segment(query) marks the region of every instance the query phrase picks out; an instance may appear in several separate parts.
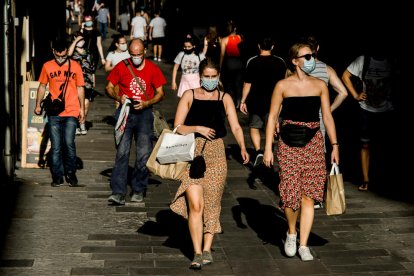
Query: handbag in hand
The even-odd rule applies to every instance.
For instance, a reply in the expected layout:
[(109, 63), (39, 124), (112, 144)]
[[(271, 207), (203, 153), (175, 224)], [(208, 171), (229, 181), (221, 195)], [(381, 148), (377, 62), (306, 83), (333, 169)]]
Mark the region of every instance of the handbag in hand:
[(327, 215), (337, 215), (345, 213), (346, 208), (345, 195), (344, 184), (342, 175), (339, 171), (339, 166), (335, 163), (333, 163), (329, 176), (328, 175), (327, 188), (325, 202), (325, 206)]
[(199, 179), (204, 177), (204, 174), (206, 170), (206, 165), (205, 160), (203, 154), (204, 149), (207, 142), (207, 139), (205, 139), (200, 155), (196, 156), (192, 162), (190, 166), (189, 175), (190, 178), (195, 179)]

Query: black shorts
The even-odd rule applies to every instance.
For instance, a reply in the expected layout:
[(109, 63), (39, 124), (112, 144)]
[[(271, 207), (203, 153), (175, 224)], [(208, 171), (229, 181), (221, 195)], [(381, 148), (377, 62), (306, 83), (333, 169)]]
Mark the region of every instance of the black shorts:
[(360, 141), (363, 143), (368, 143), (375, 137), (382, 135), (382, 133), (386, 127), (393, 123), (393, 117), (394, 111), (380, 112), (373, 112), (367, 111), (363, 109), (360, 109)]
[(262, 129), (266, 127), (266, 125), (268, 117), (269, 114), (267, 113), (263, 115), (254, 114), (250, 114), (249, 117), (249, 128)]
[(152, 40), (152, 44), (155, 45), (162, 45), (160, 46), (164, 45), (165, 37), (158, 37), (154, 38), (153, 36)]

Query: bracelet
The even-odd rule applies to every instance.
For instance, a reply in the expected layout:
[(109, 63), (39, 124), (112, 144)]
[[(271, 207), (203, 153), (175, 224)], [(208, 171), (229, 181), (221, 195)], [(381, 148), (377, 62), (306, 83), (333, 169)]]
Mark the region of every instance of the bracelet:
[(335, 146), (335, 145), (339, 146), (339, 143), (337, 142), (333, 143), (330, 145)]

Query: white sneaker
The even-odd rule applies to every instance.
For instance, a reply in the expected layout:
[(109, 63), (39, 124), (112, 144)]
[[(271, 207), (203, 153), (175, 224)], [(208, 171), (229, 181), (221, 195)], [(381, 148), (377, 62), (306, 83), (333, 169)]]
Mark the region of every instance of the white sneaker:
[(87, 130), (85, 124), (81, 124), (80, 127), (80, 134), (85, 135), (87, 134)]
[(158, 60), (157, 57), (152, 58), (155, 60), (153, 61), (157, 61)]
[(300, 247), (298, 251), (302, 261), (312, 261), (314, 258), (310, 252), (309, 247), (304, 246), (300, 246)]
[(159, 62), (163, 61), (162, 60), (159, 56), (157, 60), (159, 61), (157, 62)]
[(314, 205), (314, 209), (322, 209), (324, 207), (322, 202), (315, 202)]
[(296, 241), (297, 237), (297, 233), (295, 234), (291, 234), (287, 233), (286, 239), (285, 241), (284, 248), (285, 252), (288, 257), (292, 257), (296, 255), (297, 249)]
[(81, 129), (79, 128), (77, 128), (75, 134), (77, 135), (81, 135)]

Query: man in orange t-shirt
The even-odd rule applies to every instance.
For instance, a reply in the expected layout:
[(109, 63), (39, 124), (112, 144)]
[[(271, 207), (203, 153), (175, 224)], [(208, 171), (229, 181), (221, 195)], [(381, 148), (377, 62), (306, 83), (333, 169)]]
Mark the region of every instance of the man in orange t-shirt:
[(82, 70), (78, 63), (68, 59), (68, 51), (65, 39), (54, 41), (52, 47), (54, 59), (44, 63), (39, 79), (40, 84), (37, 91), (36, 106), (34, 112), (37, 115), (41, 115), (42, 111), (41, 102), (45, 95), (47, 83), (48, 84), (52, 100), (57, 99), (62, 92), (65, 104), (65, 110), (56, 116), (48, 115), (49, 131), (49, 136), (51, 140), (51, 158), (52, 186), (57, 187), (63, 185), (63, 176), (65, 176), (66, 182), (71, 186), (78, 186), (78, 180), (76, 176), (76, 156), (75, 133), (78, 121), (82, 124), (85, 120), (84, 101), (84, 80)]

